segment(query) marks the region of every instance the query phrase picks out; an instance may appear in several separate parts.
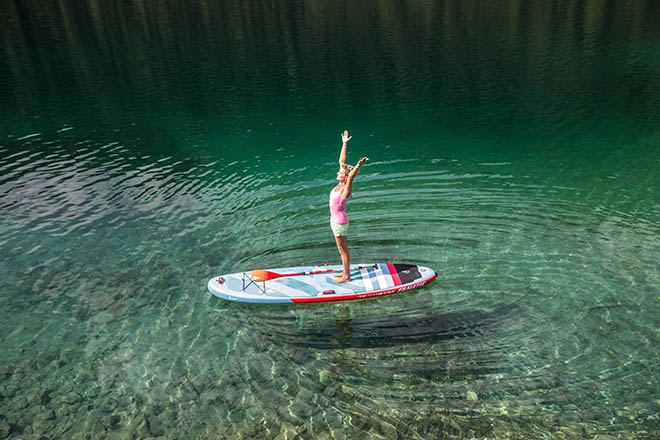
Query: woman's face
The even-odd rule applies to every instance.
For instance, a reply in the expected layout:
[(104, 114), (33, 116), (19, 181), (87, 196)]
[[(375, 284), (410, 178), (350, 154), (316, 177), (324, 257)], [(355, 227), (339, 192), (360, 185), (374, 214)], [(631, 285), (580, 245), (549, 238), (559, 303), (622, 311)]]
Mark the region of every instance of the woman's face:
[(348, 176), (348, 171), (347, 167), (340, 167), (338, 173), (337, 171), (337, 175), (336, 180), (340, 182), (344, 182), (346, 179), (347, 174)]

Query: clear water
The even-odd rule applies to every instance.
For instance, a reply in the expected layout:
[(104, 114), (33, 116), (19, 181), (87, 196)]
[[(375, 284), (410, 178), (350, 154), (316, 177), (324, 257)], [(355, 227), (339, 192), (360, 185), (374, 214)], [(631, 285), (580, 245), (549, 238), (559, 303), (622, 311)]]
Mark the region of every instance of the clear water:
[[(0, 324), (3, 352), (0, 362), (0, 438), (367, 438), (659, 438), (660, 432), (660, 6), (657, 1), (473, 2), (458, 1), (380, 2), (154, 2), (146, 0), (79, 4), (5, 1), (0, 19)], [(368, 155), (348, 208), (353, 228), (349, 240), (353, 261), (415, 262), (433, 267), (440, 275), (431, 287), (400, 295), (340, 304), (280, 308), (225, 303), (208, 294), (204, 284), (213, 276), (232, 271), (340, 261), (328, 224), (327, 198), (336, 170), (340, 130), (351, 129), (349, 161)]]

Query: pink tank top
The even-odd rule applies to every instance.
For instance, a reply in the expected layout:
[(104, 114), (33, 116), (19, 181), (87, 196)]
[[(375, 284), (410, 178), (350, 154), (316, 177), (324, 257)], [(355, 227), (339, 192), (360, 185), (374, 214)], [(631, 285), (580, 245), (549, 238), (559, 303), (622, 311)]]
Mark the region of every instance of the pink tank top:
[(345, 207), (346, 203), (348, 199), (343, 197), (343, 190), (337, 191), (333, 188), (330, 194), (329, 201), (330, 210), (331, 216), (331, 221), (337, 224), (348, 224), (349, 222), (346, 212)]

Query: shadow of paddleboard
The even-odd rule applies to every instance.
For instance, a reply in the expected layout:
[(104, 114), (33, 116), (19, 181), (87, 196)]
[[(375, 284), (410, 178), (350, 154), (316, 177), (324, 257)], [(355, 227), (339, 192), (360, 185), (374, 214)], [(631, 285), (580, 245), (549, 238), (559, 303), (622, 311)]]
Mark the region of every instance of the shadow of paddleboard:
[(475, 338), (496, 332), (515, 313), (518, 306), (512, 305), (502, 305), (493, 311), (470, 310), (457, 313), (453, 312), (443, 313), (426, 313), (414, 316), (398, 315), (321, 320), (311, 326), (299, 328), (292, 326), (273, 326), (267, 325), (261, 329), (271, 343), (292, 345), (317, 349), (360, 348), (380, 348), (411, 344), (425, 343), (429, 344), (460, 339)]

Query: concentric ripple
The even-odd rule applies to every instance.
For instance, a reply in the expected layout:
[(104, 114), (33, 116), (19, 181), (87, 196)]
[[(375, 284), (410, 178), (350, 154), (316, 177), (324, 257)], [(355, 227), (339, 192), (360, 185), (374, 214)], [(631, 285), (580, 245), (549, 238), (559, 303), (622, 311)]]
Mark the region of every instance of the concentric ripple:
[[(576, 187), (547, 184), (523, 175), (514, 163), (462, 163), (461, 159), (422, 158), (400, 164), (374, 160), (364, 167), (349, 206), (352, 261), (411, 261), (434, 267), (440, 276), (430, 288), (376, 300), (303, 308), (242, 306), (211, 299), (204, 291), (204, 279), (223, 271), (336, 261), (338, 255), (327, 225), (327, 198), (336, 164), (325, 163), (293, 173), (258, 171), (239, 161), (222, 164), (159, 154), (136, 154), (129, 138), (106, 143), (78, 139), (75, 128), (62, 132), (42, 133), (5, 142), (0, 169), (3, 265), (10, 294), (3, 296), (5, 334), (12, 342), (4, 367), (7, 408), (25, 398), (16, 385), (32, 378), (32, 369), (59, 365), (45, 374), (41, 400), (55, 409), (109, 404), (125, 428), (134, 431), (147, 419), (151, 433), (198, 432), (201, 420), (214, 421), (208, 435), (252, 432), (259, 436), (295, 435), (440, 437), (447, 436), (501, 437), (514, 430), (540, 436), (558, 424), (570, 434), (631, 431), (654, 415), (656, 403), (649, 392), (659, 386), (648, 373), (658, 368), (656, 322), (658, 225), (648, 218), (583, 202)], [(87, 429), (75, 423), (72, 412), (63, 411), (49, 429)], [(620, 402), (634, 390), (635, 398), (621, 410), (603, 402)], [(83, 391), (76, 384), (95, 382)]]

